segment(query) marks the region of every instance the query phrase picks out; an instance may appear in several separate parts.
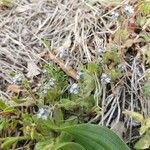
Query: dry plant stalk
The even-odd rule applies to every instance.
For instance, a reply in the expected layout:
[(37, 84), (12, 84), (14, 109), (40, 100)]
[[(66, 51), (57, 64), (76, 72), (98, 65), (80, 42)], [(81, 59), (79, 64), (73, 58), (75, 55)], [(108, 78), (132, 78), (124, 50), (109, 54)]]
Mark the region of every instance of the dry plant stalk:
[(77, 74), (75, 70), (70, 66), (65, 64), (64, 61), (63, 61), (57, 57), (51, 52), (49, 51), (48, 55), (49, 59), (55, 63), (69, 76), (76, 80), (77, 80)]

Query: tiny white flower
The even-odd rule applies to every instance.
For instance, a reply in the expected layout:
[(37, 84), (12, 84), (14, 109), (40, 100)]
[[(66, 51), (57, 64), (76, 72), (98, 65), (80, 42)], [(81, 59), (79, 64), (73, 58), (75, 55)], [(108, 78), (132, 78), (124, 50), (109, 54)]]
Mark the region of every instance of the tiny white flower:
[(48, 92), (47, 88), (46, 90), (45, 88), (42, 92), (45, 94)]
[(105, 80), (106, 83), (110, 83), (111, 80), (108, 76)]
[(80, 71), (77, 71), (77, 77), (76, 75), (77, 80), (81, 79), (81, 76), (84, 74)]
[(114, 11), (112, 13), (111, 11), (111, 16), (115, 19), (117, 19), (119, 17), (119, 13)]
[(101, 77), (101, 82), (106, 84), (111, 82), (111, 80), (107, 74), (103, 73)]
[(71, 87), (69, 91), (70, 91), (70, 93), (74, 94), (78, 94), (79, 93), (79, 89), (77, 84), (75, 82)]
[(68, 57), (68, 53), (63, 49), (62, 49), (59, 54), (59, 57), (64, 59)]
[(105, 48), (101, 47), (98, 49), (99, 54), (100, 53), (104, 53), (105, 52)]
[(128, 5), (126, 6), (125, 7), (125, 11), (130, 14), (133, 14), (134, 12), (134, 10), (133, 6), (129, 5)]
[(47, 71), (45, 68), (43, 71), (44, 74), (48, 72)]
[(42, 108), (40, 108), (37, 115), (40, 119), (42, 116), (43, 114), (44, 116), (44, 109)]
[(19, 74), (15, 75), (12, 79), (13, 84), (14, 83), (18, 83), (22, 81), (23, 77), (23, 75), (22, 74)]
[(55, 85), (55, 81), (57, 81), (53, 78), (52, 78), (48, 81), (48, 85), (53, 86)]
[(48, 118), (48, 116), (46, 114), (41, 117), (43, 120), (47, 120)]
[(41, 85), (41, 83), (38, 83), (37, 86), (40, 87)]
[(118, 66), (118, 70), (119, 68), (122, 72), (124, 70), (126, 66), (124, 65), (126, 64), (119, 64)]
[(40, 118), (44, 120), (47, 120), (49, 116), (50, 118), (52, 116), (52, 112), (51, 108), (50, 108), (46, 106), (44, 108), (40, 108), (37, 114), (38, 118)]
[(73, 95), (74, 93), (75, 95), (79, 93), (78, 89), (76, 89), (73, 91)]

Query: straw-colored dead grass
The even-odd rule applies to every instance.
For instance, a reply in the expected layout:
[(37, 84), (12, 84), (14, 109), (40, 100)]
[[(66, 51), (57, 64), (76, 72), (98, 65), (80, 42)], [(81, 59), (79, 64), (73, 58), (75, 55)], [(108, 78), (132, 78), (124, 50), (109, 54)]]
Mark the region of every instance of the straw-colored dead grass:
[[(101, 63), (102, 58), (98, 50), (103, 47), (104, 49), (108, 41), (108, 37), (116, 32), (120, 27), (117, 21), (110, 15), (112, 11), (116, 10), (124, 4), (128, 2), (128, 0), (126, 0), (121, 3), (106, 3), (106, 1), (98, 2), (94, 8), (83, 0), (35, 0), (31, 2), (28, 0), (16, 0), (11, 8), (0, 10), (0, 66), (1, 90), (0, 95), (7, 98), (9, 96), (2, 90), (5, 83), (13, 83), (10, 74), (13, 72), (20, 72), (27, 73), (28, 71), (27, 66), (28, 62), (32, 61), (40, 66), (40, 62), (48, 63), (48, 61), (40, 58), (40, 54), (47, 51), (51, 51), (59, 57), (62, 52), (67, 53), (68, 57), (64, 58), (65, 63), (69, 64), (75, 69), (81, 64), (86, 64), (91, 61), (96, 59)], [(132, 131), (133, 123), (132, 119), (123, 119), (122, 110), (126, 109), (143, 113), (145, 116), (150, 115), (150, 105), (143, 94), (143, 84), (145, 81), (145, 67), (139, 56), (135, 56), (129, 55), (130, 62), (126, 61), (124, 64), (123, 69), (124, 75), (121, 80), (110, 88), (105, 85), (102, 86), (102, 101), (100, 101), (103, 112), (101, 120), (99, 115), (89, 121), (94, 123), (95, 121), (118, 130), (119, 124), (123, 123), (127, 125), (127, 130), (130, 126), (130, 131)], [(49, 48), (45, 46), (44, 39), (49, 40), (51, 44)], [(121, 134), (126, 132), (123, 127), (123, 130), (118, 132)], [(115, 25), (115, 29), (111, 28)], [(130, 139), (132, 135), (130, 132)]]

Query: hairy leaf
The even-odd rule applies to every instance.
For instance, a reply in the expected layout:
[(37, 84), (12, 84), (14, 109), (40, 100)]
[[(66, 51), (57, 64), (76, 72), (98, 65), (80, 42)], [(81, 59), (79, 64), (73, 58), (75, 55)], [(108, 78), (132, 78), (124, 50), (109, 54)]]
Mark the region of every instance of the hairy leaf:
[(128, 146), (113, 132), (110, 130), (108, 128), (97, 125), (87, 124), (80, 124), (82, 125), (77, 125), (64, 128), (60, 129), (63, 131), (65, 131), (70, 134), (71, 134), (75, 142), (78, 143), (87, 150), (129, 150)]

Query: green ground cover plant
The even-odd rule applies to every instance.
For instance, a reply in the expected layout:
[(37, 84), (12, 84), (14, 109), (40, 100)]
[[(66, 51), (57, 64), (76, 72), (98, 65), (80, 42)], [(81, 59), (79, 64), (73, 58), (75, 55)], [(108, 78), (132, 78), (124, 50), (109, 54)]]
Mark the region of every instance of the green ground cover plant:
[(149, 71), (150, 65), (150, 0), (144, 0), (59, 0), (0, 0), (0, 149), (5, 150), (25, 150), (83, 150), (107, 150), (150, 149), (150, 75)]

